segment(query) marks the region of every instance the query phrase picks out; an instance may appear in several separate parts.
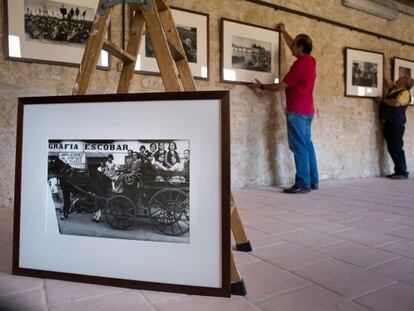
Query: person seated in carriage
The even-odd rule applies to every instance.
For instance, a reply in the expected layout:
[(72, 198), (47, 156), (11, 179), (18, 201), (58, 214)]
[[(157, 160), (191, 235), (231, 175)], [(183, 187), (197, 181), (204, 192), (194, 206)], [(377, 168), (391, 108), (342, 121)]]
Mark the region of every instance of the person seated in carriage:
[(135, 182), (137, 180), (136, 179), (141, 171), (142, 161), (139, 157), (137, 152), (133, 152), (131, 160), (126, 162), (125, 167), (125, 171), (119, 177), (115, 183), (114, 192), (118, 193), (123, 192), (123, 183), (126, 178), (133, 178)]
[[(177, 161), (176, 157), (175, 156), (171, 156), (171, 164), (172, 164), (168, 170), (174, 172), (183, 172), (184, 170), (183, 164)], [(181, 183), (186, 181), (184, 176), (181, 176), (177, 175), (175, 176), (171, 176), (169, 180), (170, 183)]]
[(146, 156), (149, 157), (153, 157), (155, 160), (155, 154), (157, 150), (157, 145), (155, 143), (151, 143), (150, 146), (150, 150), (147, 150), (146, 152)]
[(147, 156), (147, 151), (148, 151), (145, 146), (146, 145), (141, 145), (139, 149), (139, 151), (138, 155), (141, 160), (144, 160)]
[(168, 168), (170, 168), (176, 163), (172, 163), (172, 157), (175, 157), (175, 162), (178, 163), (176, 162), (180, 163), (180, 158), (178, 152), (176, 151), (177, 147), (175, 142), (170, 142), (169, 145), (165, 163)]
[(158, 142), (158, 149), (155, 153), (154, 156), (155, 160), (159, 161), (158, 160), (161, 155), (164, 155), (164, 161), (165, 163), (165, 159), (166, 153), (165, 146), (164, 142), (160, 142), (159, 144)]
[(184, 151), (182, 163), (183, 163), (183, 168), (185, 171), (189, 171), (190, 167), (190, 151), (191, 150), (188, 149), (184, 150)]
[[(160, 156), (154, 161), (153, 165), (155, 169), (155, 171), (159, 172), (163, 172), (168, 171), (168, 169), (165, 165), (165, 156), (163, 153), (162, 155), (158, 155)], [(166, 179), (162, 176), (159, 175), (155, 177), (155, 181), (158, 182), (166, 181), (164, 180)]]

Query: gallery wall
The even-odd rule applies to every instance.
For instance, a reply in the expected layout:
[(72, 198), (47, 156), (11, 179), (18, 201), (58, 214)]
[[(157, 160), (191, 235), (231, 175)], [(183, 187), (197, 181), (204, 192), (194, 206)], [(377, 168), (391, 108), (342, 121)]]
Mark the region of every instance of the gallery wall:
[[(293, 159), (288, 147), (284, 110), (285, 98), (283, 94), (255, 92), (242, 85), (220, 83), (220, 47), (219, 18), (224, 17), (272, 28), (277, 22), (284, 22), (288, 31), (293, 35), (304, 33), (310, 35), (314, 43), (314, 56), (318, 63), (318, 76), (315, 89), (316, 112), (313, 127), (314, 142), (317, 152), (321, 180), (368, 177), (377, 176), (393, 168), (386, 153), (377, 118), (377, 106), (371, 99), (344, 97), (344, 47), (349, 47), (384, 52), (387, 60), (393, 56), (414, 60), (414, 48), (295, 15), (274, 10), (241, 0), (169, 0), (170, 5), (210, 14), (210, 47), (209, 81), (196, 81), (199, 90), (229, 89), (231, 93), (231, 174), (233, 187), (289, 184), (293, 181), (294, 173)], [(0, 13), (0, 207), (12, 206), (13, 201), (16, 135), (17, 98), (24, 96), (70, 95), (77, 73), (77, 68), (10, 61), (4, 59), (4, 41), (3, 4)], [(401, 14), (397, 21), (389, 21), (343, 7), (340, 0), (273, 0), (268, 2), (285, 6), (375, 32), (414, 43), (414, 18)], [(115, 93), (119, 76), (116, 59), (112, 59), (112, 69), (108, 71), (98, 70), (88, 93)], [(414, 107), (409, 107), (405, 139), (405, 148), (409, 171), (414, 175)], [(136, 74), (130, 91), (135, 92), (164, 91), (160, 77)], [(112, 20), (112, 37), (114, 42), (121, 43), (121, 13), (117, 9)], [(283, 77), (294, 59), (283, 41), (281, 48), (281, 73)]]

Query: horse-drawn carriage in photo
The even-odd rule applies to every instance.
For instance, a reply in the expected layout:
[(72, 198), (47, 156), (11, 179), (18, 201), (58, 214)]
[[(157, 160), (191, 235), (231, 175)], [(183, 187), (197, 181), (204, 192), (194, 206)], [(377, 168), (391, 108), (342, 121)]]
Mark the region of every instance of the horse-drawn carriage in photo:
[(115, 229), (123, 230), (128, 228), (140, 217), (149, 217), (153, 226), (160, 232), (166, 235), (179, 236), (188, 232), (190, 224), (189, 205), (189, 171), (178, 172), (168, 171), (145, 170), (137, 174), (123, 173), (123, 178), (120, 178), (121, 185), (115, 193), (113, 189), (111, 179), (104, 174), (96, 170), (81, 170), (73, 168), (64, 162), (57, 156), (49, 156), (48, 171), (50, 177), (59, 177), (64, 199), (63, 206), (63, 217), (67, 217), (73, 204), (82, 204), (93, 205), (94, 210), (101, 209), (108, 224)]

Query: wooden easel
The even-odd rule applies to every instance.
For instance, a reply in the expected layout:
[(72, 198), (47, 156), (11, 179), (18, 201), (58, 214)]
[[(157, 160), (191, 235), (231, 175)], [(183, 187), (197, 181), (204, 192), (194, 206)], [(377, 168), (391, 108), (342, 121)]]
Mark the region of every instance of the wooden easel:
[[(92, 26), (90, 37), (87, 43), (72, 95), (81, 95), (85, 94), (92, 76), (96, 68), (100, 53), (103, 49), (122, 61), (123, 65), (118, 86), (117, 93), (128, 93), (145, 27), (150, 35), (164, 87), (166, 92), (181, 91), (195, 91), (196, 87), (185, 54), (184, 50), (169, 7), (164, 0), (100, 0), (94, 22)], [(127, 49), (123, 50), (105, 38), (111, 18), (111, 13), (114, 6), (123, 2), (128, 3), (132, 13), (132, 20)], [(231, 196), (231, 227), (236, 243), (237, 250), (244, 251), (252, 251), (251, 246), (247, 238), (237, 210), (233, 196)], [(233, 295), (245, 295), (247, 291), (236, 265), (232, 252), (231, 253), (231, 290)]]

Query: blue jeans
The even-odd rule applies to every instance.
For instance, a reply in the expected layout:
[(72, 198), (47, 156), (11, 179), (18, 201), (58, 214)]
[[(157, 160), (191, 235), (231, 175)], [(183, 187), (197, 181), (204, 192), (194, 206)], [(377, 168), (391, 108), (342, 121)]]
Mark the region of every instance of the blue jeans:
[(316, 157), (313, 144), (311, 140), (311, 126), (313, 118), (313, 115), (303, 115), (295, 113), (287, 113), (287, 125), (289, 146), (294, 155), (296, 169), (295, 184), (302, 186), (308, 187), (312, 184), (317, 184), (319, 179), (318, 174)]

